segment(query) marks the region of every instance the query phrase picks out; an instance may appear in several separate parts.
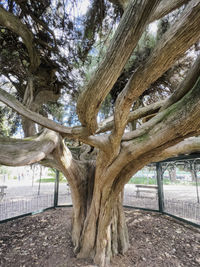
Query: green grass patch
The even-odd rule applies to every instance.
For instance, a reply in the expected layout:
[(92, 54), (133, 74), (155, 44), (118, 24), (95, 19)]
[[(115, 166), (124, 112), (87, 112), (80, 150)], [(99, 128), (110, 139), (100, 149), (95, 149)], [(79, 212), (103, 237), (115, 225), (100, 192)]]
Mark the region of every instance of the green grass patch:
[(55, 178), (43, 178), (40, 180), (41, 179), (36, 180), (36, 182), (47, 183), (53, 182), (54, 183), (55, 182)]
[(132, 177), (129, 181), (130, 184), (142, 184), (146, 185), (144, 184), (149, 185), (147, 184), (153, 185), (157, 184), (157, 182), (155, 178), (150, 178), (144, 177), (140, 176), (142, 177)]
[[(129, 180), (129, 184), (137, 184), (152, 185), (156, 185), (157, 183), (157, 179), (155, 178), (148, 177), (150, 178), (148, 178), (144, 176), (139, 176), (141, 177), (137, 176), (139, 177), (133, 177)], [(181, 182), (181, 180), (177, 180), (173, 182), (168, 179), (169, 178), (164, 178), (163, 180), (163, 184), (166, 185), (184, 185), (191, 186), (189, 185), (195, 186), (196, 184), (195, 182), (191, 182), (182, 180)], [(198, 186), (200, 186), (200, 184), (198, 181)]]
[[(55, 178), (51, 177), (53, 178), (43, 178), (41, 179), (41, 183), (54, 183), (55, 182)], [(66, 180), (61, 180), (61, 178), (59, 182), (62, 183), (66, 183)], [(40, 182), (40, 179), (37, 179), (36, 182)]]

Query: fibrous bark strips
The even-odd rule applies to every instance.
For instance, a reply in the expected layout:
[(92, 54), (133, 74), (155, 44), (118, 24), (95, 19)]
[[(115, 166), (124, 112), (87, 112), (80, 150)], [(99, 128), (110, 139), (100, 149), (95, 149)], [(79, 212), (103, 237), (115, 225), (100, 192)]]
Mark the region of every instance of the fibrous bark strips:
[[(118, 253), (125, 253), (129, 246), (127, 230), (122, 206), (123, 188), (133, 174), (150, 162), (159, 160), (185, 152), (198, 151), (200, 146), (198, 135), (200, 131), (200, 95), (199, 56), (185, 79), (169, 99), (129, 112), (134, 101), (154, 82), (178, 60), (200, 37), (200, 1), (194, 0), (190, 1), (159, 1), (139, 0), (122, 1), (113, 1), (124, 9), (124, 14), (114, 35), (113, 39), (101, 64), (79, 97), (77, 109), (81, 125), (77, 127), (65, 127), (37, 113), (38, 107), (43, 104), (44, 95), (40, 92), (34, 96), (35, 88), (39, 81), (47, 90), (48, 99), (54, 99), (58, 94), (51, 87), (51, 80), (43, 79), (39, 74), (41, 70), (40, 54), (37, 50), (31, 30), (16, 17), (0, 6), (0, 24), (21, 37), (26, 47), (30, 60), (30, 65), (28, 71), (29, 83), (26, 88), (28, 97), (24, 97), (23, 105), (2, 89), (0, 89), (0, 100), (27, 119), (31, 121), (30, 126), (36, 123), (46, 128), (36, 136), (22, 140), (0, 137), (0, 163), (15, 166), (39, 162), (44, 165), (54, 167), (61, 171), (67, 177), (71, 190), (74, 210), (72, 235), (75, 251), (79, 257), (92, 257), (96, 263), (103, 267), (108, 266), (112, 256)], [(178, 21), (165, 33), (151, 54), (145, 61), (132, 75), (126, 85), (118, 96), (115, 105), (113, 116), (97, 124), (97, 116), (100, 106), (118, 78), (131, 55), (147, 25), (154, 20), (158, 19), (187, 2), (189, 2)], [(138, 120), (150, 115), (150, 119), (139, 127), (128, 132), (124, 131), (129, 122)], [(70, 150), (66, 145), (66, 138), (87, 144), (88, 146), (77, 145)], [(54, 73), (52, 66), (50, 73)]]

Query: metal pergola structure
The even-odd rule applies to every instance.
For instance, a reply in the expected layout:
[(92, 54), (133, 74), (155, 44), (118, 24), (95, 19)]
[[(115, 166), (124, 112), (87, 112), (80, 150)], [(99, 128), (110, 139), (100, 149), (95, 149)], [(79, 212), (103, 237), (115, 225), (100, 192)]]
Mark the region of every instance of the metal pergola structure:
[[(200, 168), (200, 153), (191, 153), (193, 154), (185, 155), (179, 155), (178, 157), (172, 158), (167, 159), (160, 162), (156, 163), (158, 185), (160, 189), (160, 198), (162, 198), (163, 192), (162, 194), (163, 189), (163, 185), (162, 181), (163, 179), (163, 175), (169, 164), (174, 164), (175, 166), (181, 163), (182, 162), (185, 166), (187, 163), (188, 168), (194, 173), (196, 187), (197, 203), (200, 203), (199, 190), (198, 186), (198, 182), (197, 171), (198, 171), (197, 166), (199, 165)], [(162, 168), (163, 163), (164, 164), (166, 165), (165, 168)]]
[(152, 164), (156, 166), (157, 179), (158, 191), (158, 205), (159, 209), (158, 210), (160, 213), (168, 215), (185, 222), (193, 225), (197, 227), (200, 227), (200, 225), (189, 221), (179, 217), (173, 215), (169, 213), (165, 212), (164, 201), (163, 179), (163, 175), (168, 166), (174, 164), (175, 166), (181, 163), (186, 164), (187, 164), (194, 173), (196, 186), (197, 201), (198, 205), (200, 203), (199, 192), (198, 183), (197, 170), (197, 166), (200, 166), (200, 153), (191, 153), (193, 154), (184, 155), (180, 155), (176, 157), (170, 158), (167, 159), (159, 162), (153, 163)]

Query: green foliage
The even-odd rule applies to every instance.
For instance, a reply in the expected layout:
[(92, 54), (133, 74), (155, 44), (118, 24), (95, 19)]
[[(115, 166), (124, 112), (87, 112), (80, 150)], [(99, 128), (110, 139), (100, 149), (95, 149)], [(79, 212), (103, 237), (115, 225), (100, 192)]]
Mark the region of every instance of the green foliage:
[[(42, 178), (40, 182), (40, 179), (36, 180), (36, 182), (47, 183), (54, 183), (55, 182), (55, 178), (51, 178), (47, 177), (48, 178)], [(59, 179), (59, 182), (64, 183), (66, 183), (66, 178), (65, 180)]]
[[(2, 7), (20, 19), (34, 35), (34, 45), (42, 62), (35, 73), (34, 82), (33, 98), (36, 99), (37, 94), (44, 90), (53, 91), (54, 94), (62, 97), (63, 101), (55, 103), (51, 102), (44, 103), (39, 112), (44, 116), (52, 115), (55, 121), (67, 126), (76, 125), (78, 120), (75, 114), (75, 106), (74, 102), (83, 85), (90, 78), (103, 56), (109, 37), (113, 32), (113, 28), (120, 16), (119, 9), (108, 1), (100, 0), (91, 0), (86, 13), (75, 9), (79, 9), (83, 4), (82, 0), (72, 1), (36, 1), (32, 0), (28, 1), (3, 1)], [(7, 83), (10, 83), (6, 89), (13, 93), (19, 101), (23, 101), (24, 96), (27, 85), (30, 61), (29, 55), (22, 39), (12, 31), (2, 26), (0, 28), (0, 78), (5, 79)], [(22, 123), (16, 115), (12, 119), (5, 117), (10, 127), (5, 127), (4, 122), (0, 117), (0, 132), (4, 135), (9, 135), (15, 132)], [(108, 100), (101, 110), (109, 114)], [(10, 88), (15, 88), (15, 90), (10, 91)]]
[[(48, 181), (48, 179), (52, 180), (53, 179), (54, 182), (56, 175), (56, 170), (52, 169), (53, 168), (48, 168), (48, 176), (53, 178), (42, 178), (45, 180), (47, 179)], [(60, 172), (59, 173), (59, 180), (60, 182), (65, 181), (66, 181), (66, 179), (64, 175)]]
[(157, 184), (157, 182), (155, 178), (150, 178), (149, 176), (149, 178), (142, 176), (140, 177), (132, 177), (129, 181), (129, 183), (134, 184), (142, 184), (149, 185), (147, 184), (153, 185)]
[[(157, 180), (158, 179), (149, 177), (143, 176), (134, 176), (136, 177), (132, 177), (129, 181), (129, 184), (138, 184), (151, 185), (155, 185), (157, 184)], [(169, 181), (171, 180), (167, 178), (163, 178), (163, 185), (177, 185), (196, 186), (196, 183), (194, 182), (185, 181), (177, 180), (173, 182)], [(200, 182), (198, 182), (199, 187), (200, 186)]]
[(40, 180), (41, 179), (36, 180), (36, 182), (47, 183), (54, 183), (55, 182), (55, 178), (43, 178)]
[(130, 58), (126, 65), (125, 64), (124, 70), (113, 87), (113, 88), (110, 93), (113, 103), (114, 103), (119, 93), (122, 91), (133, 72), (139, 67), (150, 54), (154, 47), (155, 47), (157, 40), (155, 34), (154, 36), (148, 28), (143, 34), (139, 41)]
[(0, 174), (10, 174), (10, 172), (6, 166), (0, 166)]

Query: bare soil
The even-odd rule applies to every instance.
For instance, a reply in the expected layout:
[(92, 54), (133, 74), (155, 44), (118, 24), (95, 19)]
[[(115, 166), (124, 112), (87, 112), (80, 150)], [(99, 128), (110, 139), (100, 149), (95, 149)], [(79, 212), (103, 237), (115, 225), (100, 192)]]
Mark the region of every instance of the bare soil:
[[(95, 266), (91, 260), (82, 260), (75, 257), (71, 240), (71, 220), (72, 208), (59, 208), (52, 209), (42, 213), (17, 219), (0, 224), (0, 267), (29, 267), (33, 266), (50, 267), (91, 267)], [(130, 239), (130, 248), (125, 255), (119, 255), (114, 258), (110, 266), (113, 267), (130, 267), (134, 266), (139, 267), (185, 267), (200, 266), (200, 229), (194, 227), (167, 216), (152, 212), (130, 209), (125, 209)]]

